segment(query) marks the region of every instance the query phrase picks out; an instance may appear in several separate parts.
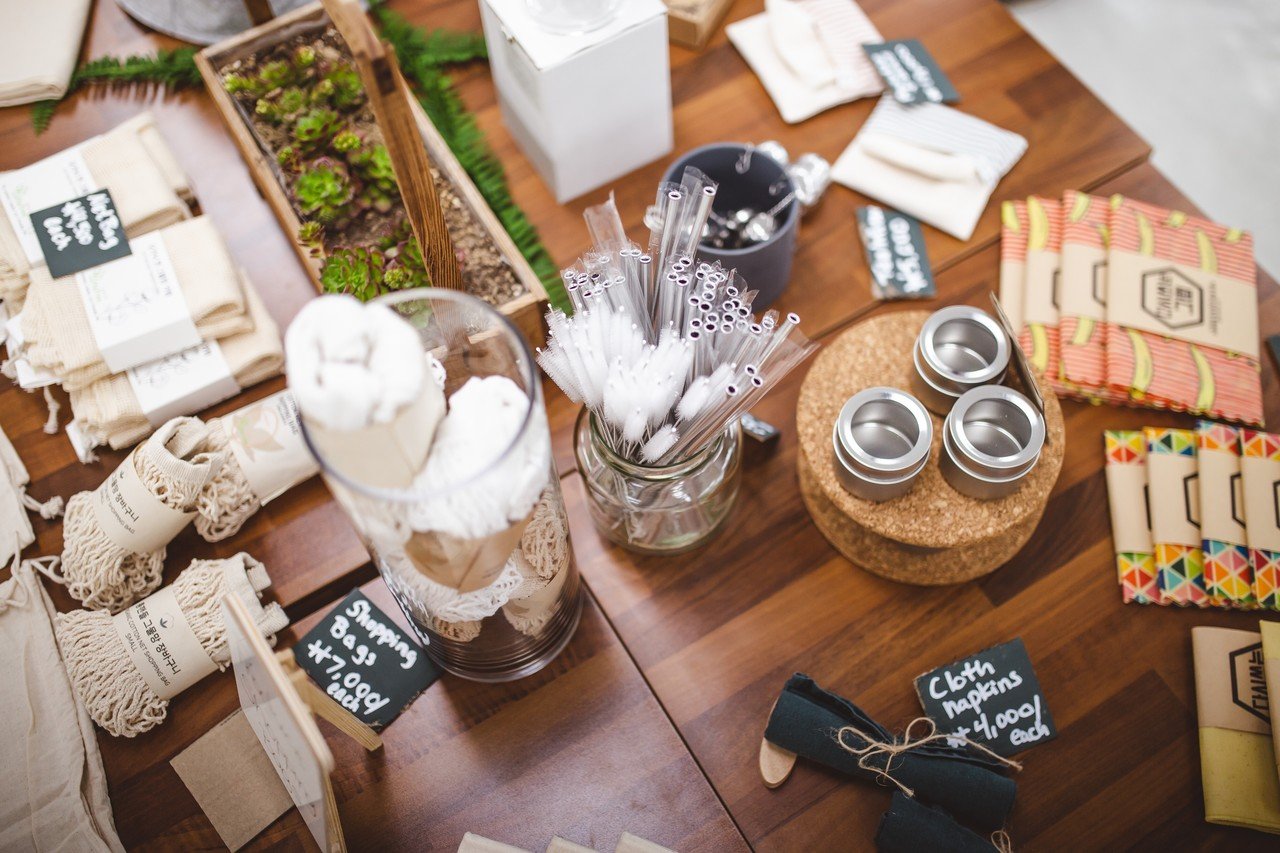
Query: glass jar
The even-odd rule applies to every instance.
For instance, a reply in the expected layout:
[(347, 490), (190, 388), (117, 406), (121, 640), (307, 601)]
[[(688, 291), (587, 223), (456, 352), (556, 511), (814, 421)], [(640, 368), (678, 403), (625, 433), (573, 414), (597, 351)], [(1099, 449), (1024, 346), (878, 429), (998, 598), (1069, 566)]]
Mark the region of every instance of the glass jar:
[(575, 430), (575, 456), (586, 487), (590, 514), (600, 534), (623, 547), (640, 553), (679, 554), (701, 546), (716, 532), (732, 510), (739, 491), (741, 467), (741, 428), (736, 421), (689, 458), (676, 464), (665, 466), (644, 466), (625, 460), (612, 451), (598, 431), (594, 416), (584, 408), (579, 414)]
[(536, 368), (527, 344), (509, 320), (482, 301), (463, 293), (437, 288), (424, 288), (385, 295), (377, 299), (416, 329), (424, 349), (443, 367), (444, 395), (449, 398), (470, 381), (502, 376), (521, 391), (528, 404), (514, 439), (496, 431), (491, 442), (479, 436), (474, 444), (476, 459), (449, 469), (468, 473), (433, 481), (429, 491), (417, 483), (401, 490), (375, 486), (318, 450), (303, 414), (303, 434), (333, 495), (346, 512), (428, 655), (445, 670), (471, 680), (491, 682), (515, 680), (540, 670), (567, 645), (579, 621), (583, 601)]

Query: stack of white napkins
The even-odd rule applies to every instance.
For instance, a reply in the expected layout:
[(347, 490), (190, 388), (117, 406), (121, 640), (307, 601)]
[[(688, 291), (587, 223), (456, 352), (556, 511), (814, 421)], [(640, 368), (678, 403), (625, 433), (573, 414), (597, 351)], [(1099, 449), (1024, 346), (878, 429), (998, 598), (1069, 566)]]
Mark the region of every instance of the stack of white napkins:
[(1, 0), (0, 17), (4, 25), (0, 29), (0, 108), (41, 100), (61, 98), (65, 94), (78, 54), (91, 0), (39, 0), (35, 3), (18, 0)]
[(1026, 152), (1026, 138), (941, 104), (903, 105), (885, 94), (853, 141), (833, 165), (833, 180), (932, 225), (961, 240), (969, 239), (998, 182)]
[(766, 12), (727, 26), (726, 33), (759, 78), (787, 123), (797, 123), (834, 106), (879, 93), (884, 85), (862, 49), (863, 44), (883, 42), (883, 38), (862, 10), (851, 0), (766, 0)]

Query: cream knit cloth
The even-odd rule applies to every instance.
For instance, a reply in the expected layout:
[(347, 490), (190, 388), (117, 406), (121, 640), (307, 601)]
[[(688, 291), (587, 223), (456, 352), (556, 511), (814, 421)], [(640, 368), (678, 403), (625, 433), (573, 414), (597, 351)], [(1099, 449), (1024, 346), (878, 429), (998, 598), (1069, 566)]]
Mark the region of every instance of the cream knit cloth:
[[(45, 267), (33, 268), (21, 321), (25, 342), (22, 354), (33, 368), (54, 373), (68, 392), (77, 390), (112, 375), (99, 348), (80, 289), (73, 277), (52, 279)], [(253, 320), (247, 314), (240, 274), (215, 226), (205, 217), (197, 217), (157, 231), (171, 262), (188, 311), (202, 340), (217, 340), (253, 329)], [(130, 263), (124, 258), (111, 263)], [(172, 353), (159, 353), (157, 359)]]
[[(179, 191), (190, 195), (190, 185), (160, 136), (150, 115), (144, 114), (84, 144), (79, 150), (95, 183), (109, 190), (128, 235), (134, 236), (181, 221), (191, 215), (189, 209), (179, 196)], [(12, 316), (21, 308), (33, 266), (43, 267), (43, 261), (31, 264), (4, 208), (0, 206), (0, 295)]]
[(56, 496), (42, 503), (26, 493), (26, 487), (30, 481), (29, 475), (19, 456), (4, 432), (0, 428), (0, 565), (7, 565), (18, 557), (22, 550), (34, 541), (34, 533), (27, 511), (37, 512), (46, 519), (51, 519), (60, 514), (63, 508), (62, 498)]
[[(127, 375), (121, 374), (101, 380), (69, 395), (75, 420), (87, 438), (97, 444), (107, 444), (114, 449), (127, 447), (141, 440), (153, 429), (136, 396)], [(218, 345), (236, 383), (242, 389), (279, 374), (283, 365), (283, 353), (278, 328), (250, 283), (244, 281), (245, 301), (254, 325), (252, 331), (222, 339)]]
[[(129, 657), (112, 622), (113, 617), (102, 611), (79, 610), (56, 616), (57, 638), (73, 685), (93, 721), (115, 737), (133, 737), (154, 728), (166, 719), (169, 701), (152, 691)], [(278, 603), (262, 604), (258, 597), (271, 583), (263, 563), (242, 552), (223, 560), (194, 560), (174, 581), (172, 587), (177, 601), (199, 643), (220, 671), (231, 664), (221, 601), (228, 593), (237, 596), (247, 608), (258, 630), (274, 646), (275, 634), (288, 625), (288, 619)]]
[[(70, 594), (89, 608), (116, 612), (157, 588), (160, 584), (166, 550), (164, 546), (148, 553), (134, 553), (117, 544), (100, 525), (94, 503), (98, 500), (96, 490), (77, 493), (68, 501), (64, 522), (61, 582), (65, 583)], [(165, 505), (181, 512), (193, 513), (201, 490), (222, 465), (222, 455), (206, 452), (203, 446), (208, 433), (208, 426), (196, 418), (175, 418), (163, 426), (121, 464), (132, 464), (144, 486)]]

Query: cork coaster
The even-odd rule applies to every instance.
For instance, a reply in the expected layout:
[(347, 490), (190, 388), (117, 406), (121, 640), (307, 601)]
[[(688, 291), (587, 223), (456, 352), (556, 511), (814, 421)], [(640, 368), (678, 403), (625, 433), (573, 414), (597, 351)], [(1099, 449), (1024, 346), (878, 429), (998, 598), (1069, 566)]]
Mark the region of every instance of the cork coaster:
[[(1038, 383), (1046, 404), (1047, 441), (1038, 463), (1019, 492), (997, 500), (981, 501), (958, 493), (944, 481), (937, 462), (941, 451), (942, 419), (933, 415), (934, 437), (930, 458), (910, 493), (880, 504), (856, 498), (842, 487), (834, 474), (833, 425), (845, 401), (859, 391), (872, 386), (887, 386), (910, 390), (911, 356), (914, 341), (929, 311), (897, 311), (874, 316), (850, 328), (824, 349), (805, 378), (799, 398), (797, 413), (801, 468), (807, 466), (816, 491), (828, 506), (826, 529), (834, 529), (834, 516), (843, 516), (865, 532), (895, 543), (920, 549), (943, 550), (1008, 543), (1022, 536), (1023, 543), (1039, 519), (1061, 469), (1065, 447), (1065, 429), (1060, 405), (1045, 382)], [(978, 562), (990, 562), (992, 555)], [(935, 583), (956, 582), (938, 579)]]

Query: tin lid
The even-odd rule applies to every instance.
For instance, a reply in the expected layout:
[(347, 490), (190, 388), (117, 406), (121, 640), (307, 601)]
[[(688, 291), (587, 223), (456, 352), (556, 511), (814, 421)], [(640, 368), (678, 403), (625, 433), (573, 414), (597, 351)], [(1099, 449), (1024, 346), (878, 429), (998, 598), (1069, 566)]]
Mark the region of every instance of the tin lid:
[(945, 422), (946, 448), (963, 467), (978, 475), (999, 480), (1018, 476), (1034, 467), (1043, 446), (1046, 432), (1043, 415), (1022, 393), (1004, 386), (986, 385), (968, 391), (957, 400)]
[(1010, 343), (1004, 331), (994, 318), (980, 309), (965, 304), (940, 309), (928, 317), (917, 338), (917, 347), (920, 354), (916, 369), (933, 385), (961, 393), (969, 388), (998, 382), (1007, 369), (1010, 358)]
[(877, 481), (896, 480), (917, 470), (927, 460), (932, 440), (932, 423), (925, 407), (914, 397), (896, 388), (874, 387), (858, 392), (844, 404), (833, 429), (833, 442), (839, 462), (852, 473)]

